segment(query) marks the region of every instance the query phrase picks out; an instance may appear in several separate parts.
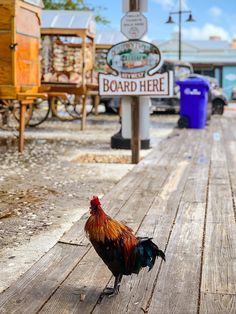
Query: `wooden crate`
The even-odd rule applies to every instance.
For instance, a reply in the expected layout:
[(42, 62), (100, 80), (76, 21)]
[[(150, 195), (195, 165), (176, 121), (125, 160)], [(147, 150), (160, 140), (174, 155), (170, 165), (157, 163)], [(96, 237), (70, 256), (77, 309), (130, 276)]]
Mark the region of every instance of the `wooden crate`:
[[(14, 0), (0, 0), (0, 41), (1, 45), (0, 54), (0, 98), (13, 99), (17, 98), (17, 93), (21, 92), (32, 93), (37, 92), (37, 89), (40, 84), (40, 59), (39, 55), (40, 35), (41, 13), (41, 1), (39, 0), (32, 1)], [(36, 5), (32, 5), (33, 1)]]

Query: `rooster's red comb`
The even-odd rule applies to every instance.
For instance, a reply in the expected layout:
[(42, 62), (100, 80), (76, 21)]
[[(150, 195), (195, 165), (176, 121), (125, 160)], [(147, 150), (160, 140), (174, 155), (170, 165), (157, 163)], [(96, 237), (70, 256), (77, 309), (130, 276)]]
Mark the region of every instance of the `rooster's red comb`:
[(96, 206), (101, 205), (99, 198), (97, 196), (93, 196), (93, 197), (90, 202), (91, 207), (92, 206)]

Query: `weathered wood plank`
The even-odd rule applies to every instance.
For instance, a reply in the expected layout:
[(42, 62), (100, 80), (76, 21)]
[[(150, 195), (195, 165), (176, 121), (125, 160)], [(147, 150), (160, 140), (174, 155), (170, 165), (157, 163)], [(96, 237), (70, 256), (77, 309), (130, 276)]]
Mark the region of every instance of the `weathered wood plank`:
[[(232, 196), (232, 191), (229, 173), (228, 165), (229, 160), (226, 153), (227, 145), (227, 141), (222, 137), (217, 141), (213, 141), (213, 152), (212, 159), (213, 171), (210, 171), (210, 181), (208, 197), (208, 207), (206, 221), (205, 244), (203, 259), (201, 293), (201, 308), (200, 313), (221, 313), (225, 307), (224, 294), (236, 294), (236, 282), (235, 278), (236, 270), (236, 231), (234, 207)], [(217, 173), (216, 166), (220, 164), (219, 174)], [(219, 125), (213, 125), (213, 129), (219, 129)], [(229, 311), (230, 314), (230, 306)]]
[[(163, 187), (163, 191), (162, 196), (158, 195), (144, 219), (142, 224), (138, 231), (138, 236), (148, 236), (153, 237), (153, 241), (163, 250), (168, 240), (169, 235), (175, 216), (181, 196), (183, 187), (182, 184), (188, 172), (189, 164), (185, 164), (185, 167), (182, 167), (181, 171), (178, 169), (174, 172), (176, 181), (173, 182), (173, 186), (171, 186), (169, 179)], [(101, 304), (96, 306), (93, 314), (104, 312), (108, 313), (110, 308), (116, 313), (143, 313), (146, 309), (148, 305), (159, 269), (160, 263), (159, 259), (155, 264), (153, 269), (149, 272), (146, 269), (140, 272), (138, 276), (134, 275), (130, 277), (126, 277), (123, 279), (119, 296), (119, 300), (104, 298)], [(168, 196), (174, 193), (175, 195), (172, 200), (176, 205), (172, 204), (172, 210), (167, 213), (166, 209), (168, 201)], [(158, 219), (164, 216), (167, 219)], [(176, 188), (178, 189), (178, 193), (176, 193)], [(181, 181), (181, 185), (177, 183)], [(171, 258), (169, 255), (167, 259)]]
[[(140, 189), (140, 184), (147, 186), (141, 189), (150, 190), (150, 192), (153, 190), (152, 185), (153, 185), (152, 181), (156, 182), (154, 185), (154, 189), (157, 189), (157, 184), (162, 181), (151, 180), (151, 184), (148, 178), (148, 170), (137, 172), (130, 173), (130, 177), (129, 177), (124, 180), (119, 184), (113, 188), (110, 192), (103, 197), (102, 202), (103, 207), (106, 212), (113, 217), (116, 217), (121, 209), (125, 205), (127, 201), (137, 189)], [(85, 238), (84, 227), (85, 223), (88, 217), (88, 214), (86, 214), (78, 221), (77, 221), (67, 233), (63, 235), (60, 241), (64, 243), (68, 243), (81, 245), (88, 246), (88, 241), (86, 237)], [(159, 169), (160, 175), (161, 173), (163, 177), (166, 170), (162, 168), (163, 169)], [(158, 178), (154, 171), (155, 176), (156, 177), (152, 179), (158, 179)], [(144, 175), (147, 178), (144, 181)], [(149, 174), (152, 175), (152, 173)]]
[(23, 314), (36, 313), (43, 305), (76, 265), (79, 261), (83, 248), (71, 245), (57, 244), (45, 255), (28, 271), (13, 284), (13, 285), (0, 295), (0, 312), (8, 314), (19, 313)]
[[(173, 313), (197, 313), (198, 303), (201, 267), (201, 255), (205, 213), (206, 207), (207, 183), (207, 177), (210, 161), (210, 145), (204, 150), (201, 142), (199, 142), (198, 152), (194, 160), (190, 174), (186, 182), (184, 192), (179, 207), (176, 219), (170, 237), (166, 251), (167, 259), (166, 263), (162, 265), (150, 302), (147, 306), (148, 313), (158, 314)], [(205, 141), (210, 141), (206, 134)]]
[(235, 159), (236, 153), (236, 141), (232, 142), (233, 141), (227, 141), (225, 145), (228, 168), (232, 192), (233, 194), (234, 202), (236, 205), (236, 157)]
[(218, 293), (226, 293), (236, 294), (236, 282), (235, 278), (236, 270), (236, 229), (235, 224), (233, 221), (230, 223), (208, 223), (206, 234), (206, 240), (204, 256), (204, 262), (202, 284), (202, 288), (201, 288), (203, 292)]
[(209, 189), (208, 204), (207, 225), (210, 225), (210, 223), (225, 223), (226, 226), (229, 223), (234, 221), (234, 210), (232, 200), (232, 195), (230, 190), (230, 186), (226, 184), (218, 185), (220, 184), (210, 184)]
[[(179, 156), (177, 152), (174, 157), (169, 155), (168, 161), (164, 160), (165, 165), (169, 163), (170, 174), (161, 191), (157, 196), (153, 204), (145, 217), (143, 222), (138, 232), (138, 235), (143, 236), (147, 235), (153, 237), (155, 242), (162, 248), (166, 245), (175, 216), (185, 183), (188, 176), (188, 172), (191, 159), (189, 156), (193, 157), (196, 144), (191, 147), (188, 141), (184, 145), (183, 141), (179, 149)], [(132, 280), (126, 278), (122, 281), (121, 292), (118, 303), (116, 300), (103, 299), (102, 305), (96, 306), (94, 313), (100, 313), (103, 311), (109, 312), (110, 307), (114, 312), (123, 313), (137, 313), (145, 311), (148, 306), (148, 302), (151, 296), (160, 264), (157, 262), (151, 272), (143, 271), (138, 276), (132, 276)]]
[(236, 296), (235, 294), (229, 295), (231, 294), (218, 294), (202, 293), (201, 297), (202, 303), (201, 301), (200, 313), (209, 314), (235, 314), (236, 310)]
[[(167, 248), (166, 254), (168, 257), (167, 261), (161, 269), (151, 302), (149, 309), (149, 313), (196, 313), (198, 305), (198, 290), (200, 282), (201, 258), (201, 254), (203, 230), (205, 206), (204, 202), (201, 206), (201, 222), (199, 217), (197, 222), (191, 221), (193, 222), (177, 223), (175, 224), (171, 238)], [(191, 208), (194, 212), (196, 204), (192, 204)], [(197, 204), (198, 208), (197, 209), (199, 212), (199, 204)]]
[[(114, 186), (112, 190), (105, 195), (102, 200), (102, 203), (106, 211), (110, 216), (115, 217), (121, 209), (125, 204), (134, 191), (145, 179), (146, 185), (153, 185), (152, 181), (156, 181), (157, 179), (155, 170), (158, 171), (161, 169), (155, 168), (155, 165), (159, 165), (160, 160), (165, 159), (166, 154), (167, 156), (169, 152), (177, 152), (183, 139), (179, 135), (178, 137), (174, 136), (170, 140), (169, 142), (162, 145), (162, 149), (159, 150), (159, 146), (155, 149), (143, 160), (129, 173), (120, 181)], [(69, 231), (64, 234), (60, 240), (61, 242), (66, 243), (81, 245), (88, 245), (88, 241), (85, 237), (83, 229), (88, 216), (86, 213), (82, 218), (73, 225)], [(149, 175), (152, 175), (153, 180), (149, 181), (145, 178), (148, 176), (148, 170), (151, 166), (151, 172), (149, 169)], [(166, 158), (170, 163), (170, 159)]]
[[(49, 301), (44, 307), (40, 313), (50, 313), (52, 309), (60, 313), (65, 311), (71, 313), (81, 312), (82, 313), (86, 313), (91, 311), (95, 305), (103, 288), (107, 285), (111, 277), (110, 273), (99, 257), (95, 254), (94, 250), (90, 250), (88, 254), (87, 254), (58, 291), (53, 295)], [(166, 180), (168, 173), (166, 167), (155, 166), (156, 161), (153, 159), (151, 163), (144, 163), (146, 169), (145, 174), (145, 178), (133, 193), (132, 198), (129, 198), (127, 201), (117, 214), (116, 218), (123, 221), (133, 228), (135, 232), (139, 227), (140, 223), (147, 212), (159, 190)], [(79, 288), (79, 294), (85, 295), (85, 300), (82, 302), (71, 294), (72, 291), (67, 291), (66, 286), (75, 287)], [(150, 187), (146, 182), (150, 180), (154, 182)], [(62, 298), (64, 301), (64, 306), (62, 307), (61, 302)], [(92, 261), (93, 265), (89, 265), (90, 261)], [(155, 167), (157, 171), (155, 174)], [(153, 171), (155, 175), (153, 178)]]

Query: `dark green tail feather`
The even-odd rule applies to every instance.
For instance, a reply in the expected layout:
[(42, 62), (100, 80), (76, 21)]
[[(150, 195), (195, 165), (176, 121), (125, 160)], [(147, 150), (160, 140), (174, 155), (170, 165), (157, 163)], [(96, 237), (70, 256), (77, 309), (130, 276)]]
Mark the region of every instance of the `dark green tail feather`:
[(151, 241), (151, 238), (140, 238), (138, 244), (136, 248), (135, 261), (135, 273), (138, 273), (142, 267), (148, 267), (150, 272), (153, 267), (155, 263), (156, 258), (159, 256), (165, 261), (165, 255), (163, 251), (159, 249), (157, 245)]

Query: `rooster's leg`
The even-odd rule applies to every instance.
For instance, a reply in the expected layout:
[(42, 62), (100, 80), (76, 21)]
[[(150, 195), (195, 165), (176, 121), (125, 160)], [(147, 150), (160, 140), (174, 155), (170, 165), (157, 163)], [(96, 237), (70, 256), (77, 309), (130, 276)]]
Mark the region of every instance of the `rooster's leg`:
[(121, 278), (122, 280), (122, 276), (120, 273), (119, 275), (115, 277), (115, 281), (114, 286), (113, 288), (105, 288), (103, 292), (104, 295), (109, 295), (107, 296), (111, 297), (115, 295), (118, 294), (120, 286)]

